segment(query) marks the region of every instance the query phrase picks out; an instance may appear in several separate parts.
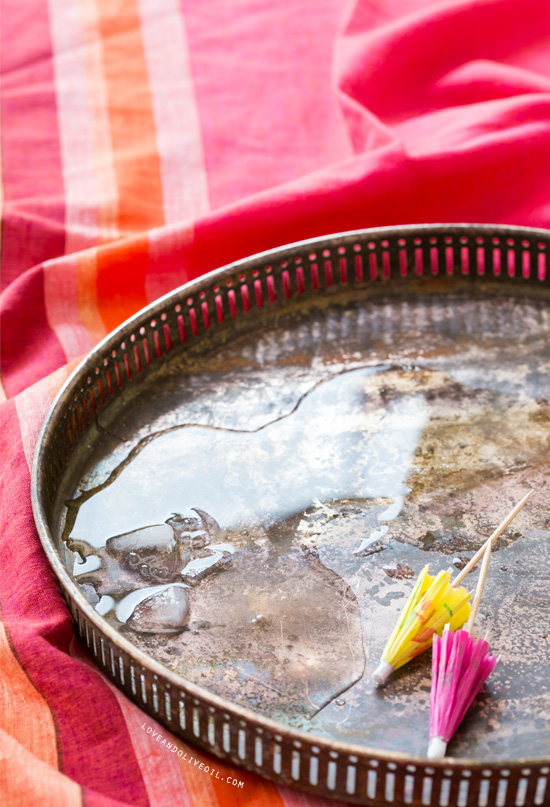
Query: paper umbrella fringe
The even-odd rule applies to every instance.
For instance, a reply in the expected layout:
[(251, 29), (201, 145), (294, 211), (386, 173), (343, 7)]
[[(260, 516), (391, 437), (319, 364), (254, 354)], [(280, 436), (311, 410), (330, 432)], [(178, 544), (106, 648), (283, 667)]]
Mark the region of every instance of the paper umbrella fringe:
[(401, 613), (382, 654), (380, 663), (372, 676), (377, 685), (384, 684), (392, 672), (408, 662), (431, 646), (434, 634), (440, 635), (445, 625), (449, 623), (451, 631), (459, 630), (468, 618), (470, 613), (470, 593), (460, 585), (466, 576), (475, 566), (487, 550), (505, 529), (521, 509), (534, 491), (530, 490), (510, 512), (451, 584), (450, 571), (443, 571), (434, 577), (428, 574), (429, 566), (425, 566), (420, 573), (414, 588)]
[(486, 548), (469, 620), (464, 630), (452, 632), (446, 624), (442, 637), (434, 636), (432, 656), (432, 684), (430, 700), (430, 740), (427, 754), (429, 758), (441, 758), (445, 756), (447, 745), (457, 729), (481, 688), (497, 664), (497, 658), (489, 653), (489, 643), (483, 639), (474, 639), (471, 634), (477, 614), (487, 575), (491, 554), (491, 542), (487, 542)]
[(438, 633), (449, 621), (452, 631), (459, 628), (467, 621), (470, 611), (469, 600), (472, 595), (463, 587), (456, 588), (452, 585), (450, 572), (444, 570), (434, 577), (428, 573), (429, 567), (427, 564), (421, 571), (415, 586), (399, 618), (383, 652), (380, 664), (372, 676), (378, 685), (383, 684), (392, 672), (408, 662), (431, 646), (434, 633)]

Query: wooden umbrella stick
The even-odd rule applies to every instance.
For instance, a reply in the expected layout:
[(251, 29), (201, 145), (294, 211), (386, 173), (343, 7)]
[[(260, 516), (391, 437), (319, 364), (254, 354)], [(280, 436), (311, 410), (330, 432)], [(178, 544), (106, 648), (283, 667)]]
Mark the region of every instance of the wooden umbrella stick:
[(474, 598), (472, 604), (469, 618), (464, 628), (467, 632), (471, 633), (473, 628), (478, 611), (487, 575), (492, 549), (492, 544), (490, 540), (485, 544), (485, 549), (480, 574), (476, 588)]
[(511, 522), (523, 507), (534, 491), (532, 488), (511, 511), (502, 522), (458, 575), (453, 582), (453, 586), (457, 587), (477, 564), (485, 552), (486, 548), (491, 545), (501, 534)]

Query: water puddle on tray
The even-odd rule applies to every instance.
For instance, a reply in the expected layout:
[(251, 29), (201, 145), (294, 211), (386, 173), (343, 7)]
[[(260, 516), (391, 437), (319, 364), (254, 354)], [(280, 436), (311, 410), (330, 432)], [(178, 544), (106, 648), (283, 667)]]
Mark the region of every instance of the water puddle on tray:
[(378, 654), (429, 549), (442, 569), (478, 545), (479, 535), (466, 515), (462, 497), (486, 484), (484, 495), (490, 497), (490, 484), (516, 462), (540, 461), (540, 438), (548, 417), (548, 404), (489, 388), (471, 387), (439, 368), (387, 363), (341, 372), (314, 384), (287, 414), (252, 431), (186, 424), (145, 438), (103, 484), (70, 502), (65, 539), (77, 555), (73, 574), (99, 611), (134, 643), (162, 663), (213, 692), (276, 717), (301, 720), (354, 703), (355, 687)]

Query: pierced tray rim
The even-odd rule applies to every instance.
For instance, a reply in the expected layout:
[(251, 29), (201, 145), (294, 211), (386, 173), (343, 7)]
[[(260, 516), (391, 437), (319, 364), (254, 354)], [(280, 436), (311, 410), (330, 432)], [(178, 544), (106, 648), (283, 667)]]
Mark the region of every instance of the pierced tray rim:
[[(182, 691), (191, 699), (195, 698), (236, 719), (266, 731), (275, 738), (309, 746), (313, 744), (321, 749), (361, 760), (376, 760), (415, 766), (420, 774), (423, 769), (471, 771), (537, 768), (550, 765), (550, 757), (530, 757), (488, 761), (463, 757), (447, 757), (443, 760), (428, 760), (426, 756), (383, 750), (357, 744), (333, 740), (294, 728), (262, 715), (249, 708), (235, 704), (176, 674), (137, 648), (97, 613), (68, 572), (57, 551), (49, 525), (44, 499), (44, 474), (42, 470), (47, 446), (52, 437), (56, 416), (72, 399), (98, 360), (119, 345), (124, 336), (161, 313), (166, 305), (187, 297), (196, 296), (215, 285), (220, 285), (242, 271), (257, 264), (279, 262), (288, 255), (313, 249), (334, 248), (354, 241), (380, 244), (385, 237), (406, 239), (448, 235), (472, 237), (510, 238), (520, 243), (524, 239), (543, 242), (547, 261), (550, 250), (550, 230), (502, 225), (456, 223), (452, 224), (428, 224), (359, 229), (298, 241), (254, 254), (209, 272), (174, 289), (143, 308), (126, 320), (97, 344), (76, 367), (62, 386), (52, 403), (37, 438), (31, 473), (31, 498), (35, 522), (42, 545), (77, 626), (81, 626), (81, 617), (88, 621), (103, 641), (102, 635), (141, 669), (148, 669), (159, 682), (164, 680), (173, 691)], [(154, 712), (137, 697), (133, 697), (105, 664), (105, 671), (125, 693), (145, 711), (168, 727), (172, 731), (208, 751), (282, 783), (304, 788), (302, 781), (290, 779), (247, 765), (245, 761), (203, 742), (188, 729), (185, 734), (164, 720), (160, 711)], [(352, 801), (356, 799), (344, 790), (305, 787), (316, 794)], [(548, 286), (549, 274), (547, 267), (545, 283), (531, 276), (527, 282)], [(378, 279), (391, 288), (393, 278)], [(515, 279), (518, 283), (524, 281), (519, 271)], [(320, 285), (316, 295), (327, 293)], [(159, 361), (167, 360), (170, 355), (167, 351)], [(373, 803), (364, 797), (360, 803)], [(487, 274), (484, 279), (491, 280), (492, 276)]]

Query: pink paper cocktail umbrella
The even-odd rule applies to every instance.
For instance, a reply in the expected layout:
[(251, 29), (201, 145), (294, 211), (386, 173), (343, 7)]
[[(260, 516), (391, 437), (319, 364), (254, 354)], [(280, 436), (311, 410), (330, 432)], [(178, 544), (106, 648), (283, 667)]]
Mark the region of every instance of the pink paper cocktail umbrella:
[(432, 645), (432, 635), (442, 633), (447, 622), (452, 632), (458, 630), (470, 617), (471, 610), (468, 602), (470, 595), (460, 584), (482, 558), (487, 548), (491, 546), (524, 506), (534, 491), (530, 490), (516, 505), (451, 583), (450, 572), (441, 572), (435, 577), (430, 576), (428, 565), (422, 570), (387, 642), (378, 665), (372, 676), (378, 686), (383, 685), (395, 669), (402, 666)]
[(489, 653), (489, 643), (483, 639), (475, 639), (471, 634), (479, 606), (491, 555), (491, 542), (488, 542), (485, 549), (482, 566), (468, 622), (465, 628), (454, 632), (446, 629), (441, 636), (434, 636), (432, 655), (432, 684), (430, 704), (430, 739), (427, 754), (429, 758), (441, 758), (445, 756), (447, 746), (481, 688), (494, 669), (497, 663), (497, 657)]

